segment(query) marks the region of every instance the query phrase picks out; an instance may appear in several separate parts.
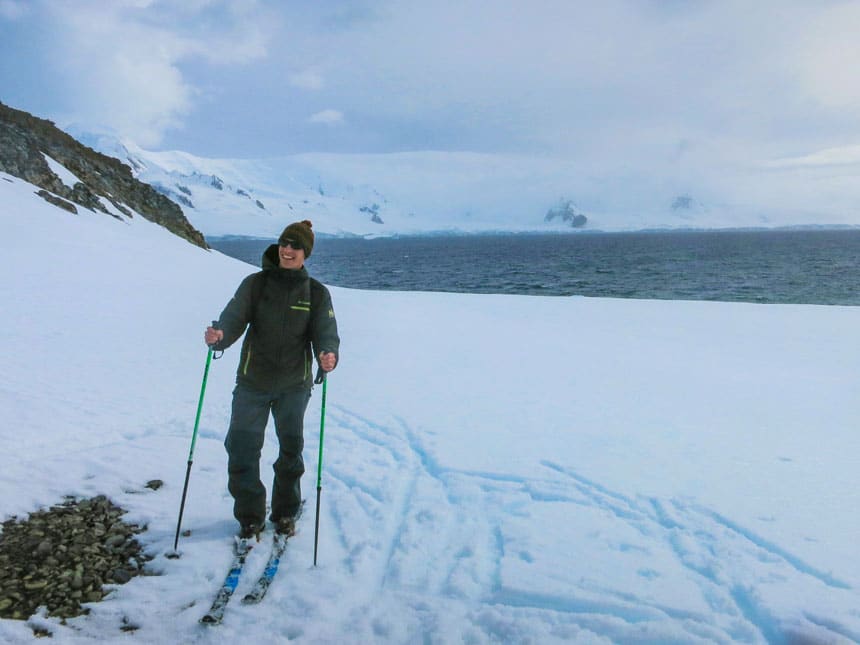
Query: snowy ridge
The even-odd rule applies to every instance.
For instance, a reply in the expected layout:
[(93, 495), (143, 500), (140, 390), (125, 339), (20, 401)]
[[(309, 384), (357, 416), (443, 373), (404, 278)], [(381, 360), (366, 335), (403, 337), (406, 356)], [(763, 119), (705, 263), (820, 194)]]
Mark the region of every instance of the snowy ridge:
[[(149, 152), (128, 141), (82, 134), (78, 137), (87, 144), (132, 166), (137, 178), (156, 187), (180, 205), (187, 218), (208, 237), (233, 235), (276, 237), (288, 222), (310, 218), (318, 232), (336, 235), (377, 235), (519, 231), (570, 231), (571, 225), (560, 220), (544, 221), (549, 210), (568, 201), (589, 220), (584, 230), (637, 230), (655, 228), (710, 228), (790, 226), (822, 221), (822, 213), (795, 203), (757, 205), (752, 197), (728, 196), (715, 187), (692, 192), (686, 181), (628, 176), (622, 171), (604, 172), (553, 158), (459, 152), (419, 152), (380, 154), (305, 154), (257, 160), (203, 159), (184, 152)], [(856, 225), (854, 210), (838, 210), (823, 221), (830, 225)], [(739, 183), (751, 182), (757, 169), (745, 169)]]
[[(860, 562), (856, 557), (859, 493), (856, 379), (858, 308), (838, 307), (360, 291), (331, 287), (343, 339), (342, 363), (328, 380), (319, 565), (313, 569), (313, 513), (306, 513), (284, 556), (283, 569), (260, 606), (229, 605), (217, 639), (292, 640), (301, 643), (435, 642), (504, 643), (860, 643)], [(210, 371), (185, 513), (179, 560), (169, 558), (205, 358), (202, 330), (230, 298), (249, 266), (194, 246), (141, 218), (120, 220), (85, 211), (75, 216), (45, 203), (22, 181), (1, 173), (0, 297), (12, 305), (0, 321), (0, 347), (6, 368), (0, 374), (0, 440), (8, 457), (0, 474), (0, 509), (4, 518), (58, 502), (65, 496), (105, 494), (129, 511), (128, 520), (148, 527), (140, 537), (152, 559), (148, 575), (135, 578), (67, 624), (41, 614), (23, 622), (0, 619), (0, 642), (32, 643), (34, 626), (48, 630), (60, 643), (204, 642), (211, 637), (199, 623), (230, 562), (234, 532), (223, 445), (239, 348), (229, 349)], [(315, 495), (320, 391), (315, 391), (306, 418), (304, 496)], [(253, 549), (235, 594), (243, 596), (265, 565), (266, 549)], [(268, 475), (277, 450), (270, 430), (260, 470)], [(154, 477), (166, 482), (157, 492), (143, 487)]]

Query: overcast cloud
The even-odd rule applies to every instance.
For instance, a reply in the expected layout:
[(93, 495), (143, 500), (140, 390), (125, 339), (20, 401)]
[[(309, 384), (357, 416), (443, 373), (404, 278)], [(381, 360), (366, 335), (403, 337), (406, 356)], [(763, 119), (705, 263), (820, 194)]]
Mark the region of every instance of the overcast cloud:
[(163, 0), (27, 0), (0, 0), (0, 100), (66, 125), (109, 127), (151, 149), (182, 149), (202, 156), (251, 157), (310, 151), (375, 152), (414, 150), (460, 150), (558, 156), (604, 167), (682, 164), (699, 173), (715, 165), (770, 164), (793, 158), (826, 165), (829, 155), (857, 160), (860, 141), (860, 1), (728, 0), (481, 1), (475, 0), (346, 2), (199, 0), (176, 3)]

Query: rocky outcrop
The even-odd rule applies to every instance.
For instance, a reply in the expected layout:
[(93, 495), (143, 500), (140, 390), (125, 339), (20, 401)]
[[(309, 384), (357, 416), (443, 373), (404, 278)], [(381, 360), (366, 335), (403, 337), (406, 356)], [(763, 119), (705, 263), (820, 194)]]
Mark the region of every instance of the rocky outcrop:
[(373, 202), (372, 206), (363, 205), (359, 209), (360, 212), (367, 213), (371, 215), (371, 222), (378, 224), (385, 224), (379, 214), (379, 204)]
[(682, 219), (692, 222), (698, 217), (707, 213), (707, 207), (689, 194), (685, 193), (676, 196), (671, 203), (671, 210), (674, 215)]
[(39, 607), (46, 607), (48, 615), (66, 618), (86, 613), (85, 603), (100, 601), (109, 592), (112, 585), (123, 584), (143, 572), (144, 564), (149, 560), (135, 536), (145, 530), (120, 518), (126, 512), (102, 495), (89, 499), (70, 499), (47, 510), (36, 511), (23, 520), (12, 518), (3, 522), (0, 534), (0, 617), (24, 620), (34, 614)]
[[(0, 103), (0, 170), (20, 178), (41, 188), (40, 194), (51, 202), (68, 210), (75, 205), (117, 217), (107, 206), (106, 201), (117, 211), (131, 218), (135, 211), (146, 219), (159, 224), (197, 246), (208, 248), (202, 233), (191, 225), (178, 205), (152, 187), (134, 178), (130, 168), (116, 159), (102, 154), (82, 144), (47, 120), (42, 119)], [(51, 169), (45, 155), (62, 165), (78, 179), (71, 188)]]
[(549, 210), (545, 216), (545, 221), (550, 222), (557, 218), (564, 222), (569, 223), (571, 227), (576, 228), (584, 227), (587, 223), (587, 218), (584, 214), (577, 212), (573, 204), (570, 200), (562, 200), (556, 207)]
[(690, 210), (694, 205), (694, 201), (692, 197), (686, 194), (675, 196), (670, 208), (674, 211), (683, 210)]

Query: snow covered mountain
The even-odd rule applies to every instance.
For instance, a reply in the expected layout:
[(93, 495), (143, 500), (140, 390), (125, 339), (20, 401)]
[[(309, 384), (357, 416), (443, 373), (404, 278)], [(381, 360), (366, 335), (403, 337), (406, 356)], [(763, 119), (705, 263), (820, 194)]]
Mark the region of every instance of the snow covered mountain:
[[(6, 117), (0, 136), (0, 169), (41, 186), (45, 198), (74, 210), (76, 205), (112, 213), (105, 203), (123, 213), (126, 206), (202, 246), (205, 236), (275, 237), (291, 221), (311, 219), (318, 233), (333, 235), (386, 236), (404, 234), (593, 230), (700, 229), (750, 227), (859, 225), (852, 167), (839, 173), (808, 163), (759, 163), (695, 173), (686, 165), (669, 168), (656, 162), (645, 175), (614, 162), (597, 167), (568, 159), (465, 152), (407, 152), (383, 154), (304, 154), (262, 159), (209, 159), (178, 151), (148, 152), (129, 140), (68, 129), (72, 136), (42, 119), (0, 104)], [(50, 166), (60, 165), (72, 173), (67, 184)]]
[(560, 188), (547, 186), (554, 181), (551, 165), (536, 163), (526, 164), (520, 159), (465, 153), (408, 153), (388, 155), (335, 155), (309, 154), (261, 160), (227, 160), (205, 159), (182, 152), (149, 152), (131, 142), (82, 134), (80, 138), (93, 147), (128, 164), (137, 178), (150, 184), (179, 204), (190, 221), (208, 236), (237, 235), (276, 236), (288, 222), (306, 218), (313, 220), (316, 231), (336, 235), (376, 235), (503, 230), (562, 230), (571, 226), (562, 222), (550, 226), (543, 221), (548, 207), (558, 201)]
[[(383, 154), (305, 154), (265, 159), (205, 159), (181, 151), (153, 152), (113, 137), (78, 134), (78, 138), (99, 151), (128, 163), (137, 178), (152, 185), (179, 204), (190, 222), (208, 237), (233, 235), (269, 237), (277, 235), (288, 222), (309, 218), (318, 232), (335, 235), (378, 235), (487, 232), (492, 231), (566, 231), (572, 228), (571, 219), (546, 217), (559, 203), (568, 203), (588, 220), (586, 226), (579, 221), (576, 228), (584, 230), (636, 230), (652, 228), (710, 228), (802, 225), (821, 222), (821, 215), (808, 208), (779, 206), (763, 208), (751, 203), (731, 202), (689, 190), (685, 182), (653, 180), (623, 174), (602, 175), (557, 159), (472, 153), (422, 152)], [(827, 224), (855, 224), (846, 212), (827, 216)]]

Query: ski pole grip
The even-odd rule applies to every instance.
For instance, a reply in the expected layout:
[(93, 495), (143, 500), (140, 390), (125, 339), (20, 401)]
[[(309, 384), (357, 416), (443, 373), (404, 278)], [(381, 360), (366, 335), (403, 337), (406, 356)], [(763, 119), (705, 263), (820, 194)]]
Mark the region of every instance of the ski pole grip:
[[(326, 372), (322, 368), (321, 364), (320, 364), (313, 384), (322, 384), (326, 377)], [(326, 350), (321, 350), (321, 354), (330, 353)]]
[[(215, 341), (217, 342), (208, 346), (213, 353), (213, 359), (220, 359), (224, 352), (223, 350), (213, 350), (215, 344), (221, 341)], [(211, 325), (213, 329), (217, 329), (215, 326), (218, 324), (219, 320), (213, 320)]]
[[(218, 322), (217, 320), (213, 320), (211, 324), (211, 326), (214, 330), (216, 328), (215, 325), (219, 323)], [(212, 348), (214, 344), (218, 343), (217, 342), (216, 340), (216, 343), (214, 343), (207, 346), (211, 348)]]

